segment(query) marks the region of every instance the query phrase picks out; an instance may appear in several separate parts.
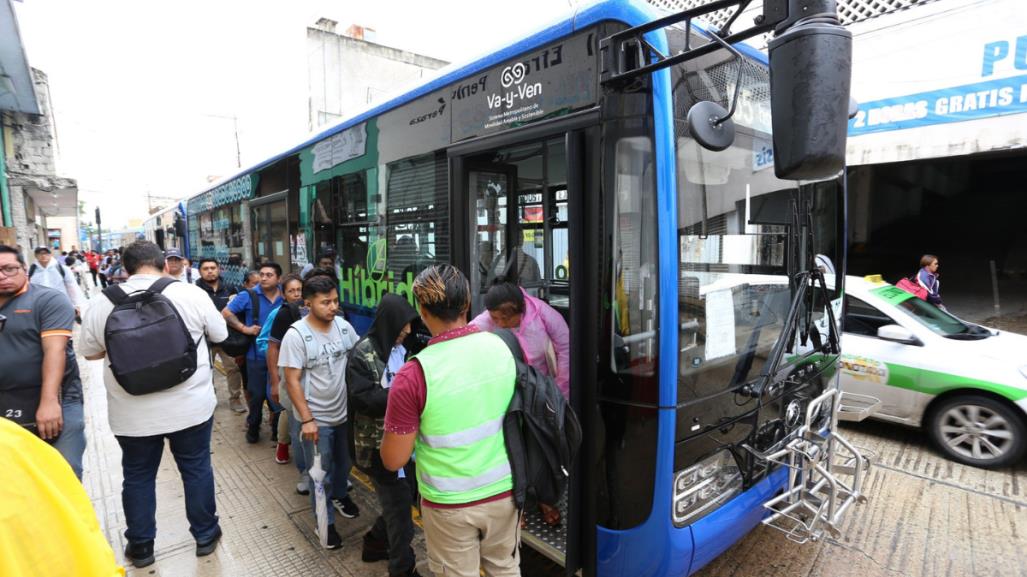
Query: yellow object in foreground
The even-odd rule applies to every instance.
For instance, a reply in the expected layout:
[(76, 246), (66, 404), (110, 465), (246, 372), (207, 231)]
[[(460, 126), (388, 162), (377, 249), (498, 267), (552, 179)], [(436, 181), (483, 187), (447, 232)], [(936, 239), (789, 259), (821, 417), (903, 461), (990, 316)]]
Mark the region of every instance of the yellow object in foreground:
[(104, 537), (89, 499), (83, 487), (58, 451), (22, 427), (4, 418), (0, 418), (0, 533), (0, 575), (7, 577), (45, 576), (50, 577), (105, 577), (124, 576), (126, 571), (115, 562), (114, 553)]

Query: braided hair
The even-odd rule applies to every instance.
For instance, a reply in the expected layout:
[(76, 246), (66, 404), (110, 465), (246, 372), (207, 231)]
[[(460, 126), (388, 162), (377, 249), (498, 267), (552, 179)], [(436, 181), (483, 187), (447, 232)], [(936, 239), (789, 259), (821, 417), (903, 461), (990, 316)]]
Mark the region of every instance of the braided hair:
[(465, 315), (470, 303), (470, 290), (469, 283), (465, 275), (457, 268), (448, 264), (439, 264), (430, 266), (417, 275), (413, 283), (413, 292), (420, 306), (444, 322), (452, 322)]

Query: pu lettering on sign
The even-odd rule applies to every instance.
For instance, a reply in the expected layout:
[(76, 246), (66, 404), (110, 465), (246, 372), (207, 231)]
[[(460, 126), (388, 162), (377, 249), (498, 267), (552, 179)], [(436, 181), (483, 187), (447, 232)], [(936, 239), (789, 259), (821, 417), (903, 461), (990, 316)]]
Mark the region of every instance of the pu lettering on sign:
[(1027, 34), (1016, 38), (1013, 42), (1005, 41), (996, 41), (985, 44), (984, 49), (981, 77), (987, 77), (993, 75), (997, 64), (1005, 64), (1010, 55), (1010, 46), (1015, 46), (1010, 64), (1017, 70), (1027, 70)]

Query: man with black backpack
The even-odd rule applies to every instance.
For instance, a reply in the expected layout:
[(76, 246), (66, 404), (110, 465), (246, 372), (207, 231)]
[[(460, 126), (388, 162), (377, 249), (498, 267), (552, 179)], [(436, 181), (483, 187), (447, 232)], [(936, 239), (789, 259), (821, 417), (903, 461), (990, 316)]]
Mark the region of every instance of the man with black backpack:
[(216, 405), (207, 342), (222, 342), (228, 335), (225, 322), (206, 293), (197, 287), (163, 276), (164, 256), (157, 244), (138, 240), (123, 250), (122, 263), (130, 275), (126, 282), (109, 287), (85, 312), (80, 351), (90, 361), (108, 357), (104, 373), (110, 426), (122, 450), (123, 483), (122, 498), (127, 526), (125, 558), (139, 568), (154, 563), (155, 514), (156, 508), (155, 482), (166, 438), (183, 480), (187, 516), (198, 556), (212, 554), (221, 536), (216, 509), (210, 447), (214, 409)]
[(422, 514), (430, 568), (436, 575), (476, 576), (483, 567), (486, 575), (496, 577), (519, 576), (518, 510), (512, 497), (514, 486), (513, 468), (505, 444), (503, 422), (515, 392), (517, 369), (515, 358), (501, 338), (467, 324), (466, 317), (470, 302), (470, 286), (465, 276), (452, 265), (434, 265), (419, 273), (413, 284), (421, 318), (433, 336), (427, 347), (404, 365), (394, 377), (388, 397), (380, 455), (383, 467), (396, 472), (407, 464), (416, 447), (418, 488), (422, 497)]

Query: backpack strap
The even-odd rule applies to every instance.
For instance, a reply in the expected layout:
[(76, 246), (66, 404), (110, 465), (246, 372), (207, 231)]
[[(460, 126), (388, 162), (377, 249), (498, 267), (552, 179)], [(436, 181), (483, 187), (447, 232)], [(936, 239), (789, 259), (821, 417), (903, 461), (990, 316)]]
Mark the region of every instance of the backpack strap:
[(37, 264), (34, 263), (30, 265), (28, 272), (28, 277), (31, 279), (35, 272), (38, 268)]
[(253, 314), (251, 323), (255, 325), (259, 323), (260, 311), (260, 298), (258, 294), (254, 290), (250, 289), (245, 289), (249, 296), (251, 302), (252, 314)]
[(120, 285), (112, 284), (102, 290), (102, 293), (113, 303), (115, 307), (119, 306), (122, 302), (128, 298), (128, 294), (122, 289)]
[(306, 349), (307, 359), (308, 366), (317, 360), (319, 353), (314, 335), (308, 324), (303, 319), (294, 323), (290, 326), (297, 331), (303, 339)]
[(62, 280), (66, 278), (65, 266), (59, 262), (58, 263), (58, 269)]

